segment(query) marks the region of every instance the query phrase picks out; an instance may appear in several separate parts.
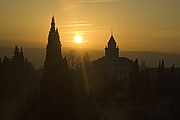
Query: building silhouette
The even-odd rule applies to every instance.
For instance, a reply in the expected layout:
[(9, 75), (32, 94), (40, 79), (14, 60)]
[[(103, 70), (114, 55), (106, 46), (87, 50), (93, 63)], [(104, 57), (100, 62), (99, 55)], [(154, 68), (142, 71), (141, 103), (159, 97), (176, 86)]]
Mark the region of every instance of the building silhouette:
[[(119, 47), (118, 49), (117, 44), (112, 34), (108, 42), (108, 46), (105, 47), (105, 56), (98, 59), (92, 62), (92, 68), (95, 74), (99, 72), (101, 72), (105, 73), (111, 78), (115, 78), (122, 82), (124, 81), (122, 80), (128, 80), (129, 78), (129, 74), (132, 70), (134, 66), (134, 61), (131, 60), (125, 57), (119, 57)], [(127, 82), (129, 81), (125, 81), (123, 82)]]
[(92, 84), (93, 92), (97, 98), (98, 99), (101, 101), (108, 100), (106, 101), (111, 101), (112, 99), (116, 99), (121, 96), (124, 96), (128, 86), (129, 82), (129, 75), (132, 70), (134, 66), (134, 61), (127, 59), (129, 58), (123, 57), (119, 57), (119, 49), (113, 35), (111, 35), (110, 40), (109, 38), (108, 44), (105, 48), (105, 56), (98, 59), (92, 62), (93, 79)]
[(72, 95), (73, 83), (70, 79), (69, 75), (68, 74), (68, 68), (66, 58), (63, 58), (61, 51), (61, 44), (58, 29), (55, 28), (55, 20), (53, 16), (52, 18), (51, 27), (49, 32), (47, 48), (46, 49), (46, 57), (45, 61), (44, 66), (43, 78), (41, 82), (41, 105), (40, 116), (41, 120), (60, 120), (58, 119), (64, 120), (71, 119), (72, 115)]

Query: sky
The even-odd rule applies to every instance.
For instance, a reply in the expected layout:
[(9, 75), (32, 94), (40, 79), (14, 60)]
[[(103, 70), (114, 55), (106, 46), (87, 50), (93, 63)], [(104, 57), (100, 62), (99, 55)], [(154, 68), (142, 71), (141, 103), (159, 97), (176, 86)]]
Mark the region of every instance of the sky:
[[(73, 48), (104, 49), (111, 35), (112, 30), (114, 37), (121, 51), (152, 51), (175, 52), (180, 51), (180, 13), (179, 15), (180, 7), (180, 0), (0, 0), (0, 47), (14, 47), (15, 44), (28, 48), (32, 47), (35, 48), (45, 48), (47, 43), (47, 39), (52, 16), (55, 16), (56, 22), (60, 35), (62, 46), (68, 48)], [(83, 43), (74, 43), (74, 37), (78, 35), (83, 37)]]

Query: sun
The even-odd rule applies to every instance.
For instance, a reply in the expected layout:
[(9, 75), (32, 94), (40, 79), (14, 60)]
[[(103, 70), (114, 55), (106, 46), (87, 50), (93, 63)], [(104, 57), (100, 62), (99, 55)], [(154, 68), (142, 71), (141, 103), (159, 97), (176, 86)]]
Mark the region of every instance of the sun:
[(78, 44), (83, 43), (83, 39), (82, 36), (78, 35), (74, 37), (74, 42), (76, 43), (80, 43)]

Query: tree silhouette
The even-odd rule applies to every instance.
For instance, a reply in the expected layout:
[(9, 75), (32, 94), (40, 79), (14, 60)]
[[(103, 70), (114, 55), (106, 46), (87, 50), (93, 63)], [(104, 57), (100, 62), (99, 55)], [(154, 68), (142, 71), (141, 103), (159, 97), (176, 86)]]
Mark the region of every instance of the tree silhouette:
[(138, 59), (136, 59), (135, 62), (133, 70), (131, 74), (130, 75), (130, 82), (129, 86), (128, 90), (129, 88), (128, 93), (129, 99), (133, 101), (134, 102), (139, 98), (137, 96), (138, 92), (137, 94), (138, 90), (138, 85), (140, 77), (140, 73), (139, 68)]
[(52, 18), (51, 27), (49, 32), (47, 48), (46, 49), (46, 60), (45, 58), (44, 68), (43, 79), (41, 83), (41, 107), (40, 116), (41, 120), (56, 120), (61, 119), (65, 120), (72, 119), (72, 109), (73, 111), (72, 105), (73, 97), (72, 99), (73, 81), (70, 80), (68, 69), (67, 62), (66, 58), (63, 58), (62, 55), (61, 50), (61, 46), (59, 34), (57, 29), (55, 29), (55, 21), (53, 16)]
[(128, 95), (130, 100), (136, 105), (142, 105), (148, 102), (152, 93), (150, 92), (152, 92), (151, 87), (151, 83), (149, 77), (148, 69), (144, 69), (140, 71), (139, 68), (138, 60), (136, 58), (134, 68), (131, 74), (130, 73), (130, 77), (129, 94)]
[(73, 70), (74, 71), (80, 70), (82, 62), (81, 57), (79, 53), (73, 50), (69, 50), (71, 51), (68, 51), (65, 53), (68, 65), (69, 69)]
[[(38, 116), (37, 111), (38, 97), (38, 82), (34, 68), (30, 62), (28, 60), (24, 61), (24, 59), (23, 50), (21, 46), (21, 50), (20, 52), (18, 46), (15, 46), (14, 54), (13, 58), (9, 58), (5, 56), (1, 64), (0, 65), (0, 94), (2, 99), (0, 99), (1, 106), (0, 107), (0, 119), (11, 119), (15, 120), (24, 119), (28, 117), (37, 120)], [(6, 110), (10, 110), (11, 111), (6, 111)], [(13, 105), (16, 104), (15, 106)], [(35, 111), (37, 112), (33, 112), (34, 111)]]

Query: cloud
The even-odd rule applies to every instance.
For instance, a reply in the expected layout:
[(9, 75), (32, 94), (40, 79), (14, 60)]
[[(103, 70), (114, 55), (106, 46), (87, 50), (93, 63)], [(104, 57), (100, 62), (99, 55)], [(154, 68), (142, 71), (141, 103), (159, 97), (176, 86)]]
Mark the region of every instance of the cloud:
[(119, 0), (75, 0), (73, 1), (67, 1), (63, 2), (63, 10), (67, 11), (68, 10), (74, 10), (74, 9), (83, 7), (82, 3), (83, 4), (96, 3), (105, 3), (116, 2)]
[(83, 31), (74, 31), (64, 32), (62, 33), (67, 33), (70, 34), (68, 33), (73, 34), (83, 34), (88, 33), (101, 31), (106, 31), (104, 30), (85, 30)]
[(142, 30), (144, 31), (134, 32), (129, 34), (128, 36), (131, 37), (146, 38), (174, 38), (175, 40), (175, 38), (179, 39), (180, 37), (179, 32), (180, 34), (180, 30)]
[(91, 26), (91, 24), (71, 24), (62, 26), (63, 27), (82, 27)]
[(82, 5), (74, 4), (66, 4), (68, 5), (64, 5), (63, 10), (68, 11), (68, 10), (72, 10), (76, 8), (80, 8), (81, 6)]
[(113, 2), (117, 2), (119, 0), (82, 0), (77, 3), (102, 3)]

